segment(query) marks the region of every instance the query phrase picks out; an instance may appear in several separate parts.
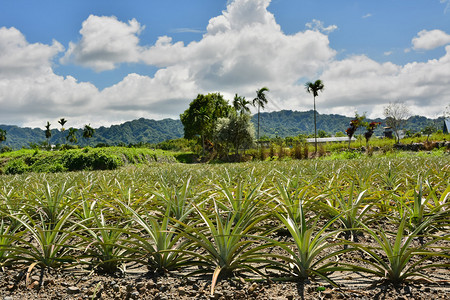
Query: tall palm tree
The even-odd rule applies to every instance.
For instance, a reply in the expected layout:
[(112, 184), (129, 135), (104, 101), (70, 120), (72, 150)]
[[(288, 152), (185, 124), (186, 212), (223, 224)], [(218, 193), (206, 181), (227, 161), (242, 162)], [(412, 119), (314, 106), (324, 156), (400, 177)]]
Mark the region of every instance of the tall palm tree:
[(237, 113), (238, 113), (241, 115), (245, 114), (246, 113), (250, 113), (250, 108), (246, 105), (250, 104), (250, 101), (246, 101), (245, 97), (238, 96), (236, 93), (233, 102), (233, 106)]
[(318, 92), (324, 90), (324, 86), (323, 82), (319, 79), (314, 82), (315, 83), (309, 82), (308, 81), (305, 85), (306, 90), (308, 93), (312, 93), (314, 98), (314, 125), (315, 149), (315, 153), (317, 153), (317, 135), (316, 116), (316, 108), (315, 99), (318, 95)]
[(0, 143), (6, 140), (6, 138), (7, 132), (5, 130), (1, 129), (0, 130)]
[(61, 132), (64, 132), (65, 130), (64, 126), (67, 122), (68, 121), (63, 118), (62, 118), (57, 122), (61, 125), (62, 129), (61, 127)]
[(94, 133), (95, 133), (95, 129), (90, 126), (90, 123), (89, 125), (85, 125), (84, 129), (83, 130), (83, 138), (87, 139), (86, 140), (92, 137), (93, 137)]
[(269, 92), (269, 89), (266, 87), (264, 87), (256, 91), (257, 97), (253, 99), (253, 106), (259, 105), (258, 106), (258, 122), (257, 139), (259, 142), (260, 134), (260, 108), (264, 109), (264, 105), (268, 103), (268, 101), (266, 97), (265, 92)]
[(69, 132), (67, 136), (66, 135), (66, 140), (67, 140), (72, 143), (77, 143), (77, 140), (76, 133), (78, 130), (78, 129), (71, 127), (70, 129), (69, 127)]
[(52, 134), (50, 129), (51, 123), (50, 125), (49, 121), (47, 121), (47, 125), (45, 127), (46, 129), (45, 134), (47, 141), (48, 146), (50, 147), (49, 139), (51, 138)]

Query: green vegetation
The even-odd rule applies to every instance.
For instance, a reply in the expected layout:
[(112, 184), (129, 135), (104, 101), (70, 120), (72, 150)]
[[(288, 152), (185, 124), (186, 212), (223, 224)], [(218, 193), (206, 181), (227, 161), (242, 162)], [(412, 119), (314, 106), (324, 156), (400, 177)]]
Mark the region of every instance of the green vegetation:
[[(118, 125), (113, 125), (109, 127), (100, 127), (95, 129), (95, 134), (89, 139), (83, 138), (84, 130), (77, 130), (76, 135), (79, 146), (95, 146), (99, 144), (115, 146), (144, 145), (155, 145), (162, 142), (183, 137), (183, 126), (180, 120), (167, 119), (155, 121), (141, 118)], [(305, 136), (314, 134), (314, 114), (313, 110), (301, 112), (299, 111), (284, 110), (275, 112), (260, 112), (260, 137), (277, 138), (296, 137), (301, 134)], [(0, 125), (0, 129), (7, 131), (7, 139), (0, 143), (0, 147), (6, 146), (17, 150), (24, 147), (30, 147), (30, 144), (39, 145), (46, 141), (46, 145), (60, 145), (66, 143), (66, 133), (56, 129), (50, 129), (51, 137), (47, 140), (45, 128), (20, 128), (16, 126)], [(352, 118), (339, 115), (333, 115), (317, 113), (317, 127), (318, 133), (322, 130), (329, 135), (342, 136), (347, 128)], [(439, 130), (443, 130), (443, 118), (431, 119), (421, 116), (414, 116), (409, 118), (405, 124), (406, 136), (421, 135), (422, 130), (427, 126), (434, 126)], [(382, 122), (382, 125), (375, 130), (371, 141), (382, 135), (382, 126), (387, 126), (384, 119), (368, 119), (367, 122)], [(254, 114), (251, 119), (256, 129), (258, 116)]]
[(46, 151), (26, 149), (11, 152), (7, 152), (0, 154), (0, 173), (11, 174), (20, 174), (28, 172), (50, 172), (50, 173), (67, 171), (88, 170), (112, 170), (117, 168), (126, 164), (147, 164), (153, 162), (176, 162), (174, 153), (161, 150), (152, 150), (144, 148), (130, 148), (118, 147), (94, 148), (86, 147), (88, 148), (56, 151)]
[[(429, 269), (444, 271), (449, 268), (450, 156), (382, 157), (364, 157), (346, 160), (301, 160), (212, 165), (208, 164), (148, 164), (114, 170), (70, 172), (51, 174), (35, 173), (14, 176), (0, 175), (0, 265), (4, 270), (21, 268), (29, 274), (35, 267), (45, 271), (76, 267), (104, 274), (118, 274), (127, 272), (129, 266), (143, 266), (156, 276), (163, 273), (195, 279), (197, 275), (210, 275), (211, 294), (222, 281), (236, 276), (246, 279), (285, 281), (325, 280), (337, 286), (332, 276), (337, 272), (349, 277), (354, 272), (371, 274), (384, 281), (398, 284), (423, 278), (422, 285), (435, 278)], [(62, 167), (67, 168), (62, 157), (81, 155), (108, 156), (118, 155), (118, 149), (90, 149), (60, 151)], [(51, 153), (42, 151), (35, 153), (9, 153), (19, 158), (25, 164)], [(130, 149), (130, 153), (120, 155), (135, 157), (143, 154), (140, 149)]]

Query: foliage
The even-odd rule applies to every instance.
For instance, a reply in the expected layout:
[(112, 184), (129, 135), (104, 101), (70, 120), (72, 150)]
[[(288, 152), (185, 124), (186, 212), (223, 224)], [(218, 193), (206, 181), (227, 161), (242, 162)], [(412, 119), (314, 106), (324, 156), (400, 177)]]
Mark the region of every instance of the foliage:
[(429, 139), (429, 136), (435, 132), (436, 132), (436, 127), (433, 125), (430, 125), (426, 126), (426, 127), (422, 129), (422, 133), (426, 135), (427, 137), (427, 143)]
[[(351, 140), (353, 136), (360, 127), (364, 127), (367, 126), (367, 122), (363, 121), (367, 118), (366, 117), (364, 113), (361, 117), (356, 111), (355, 114), (355, 119), (351, 120), (350, 122), (350, 126), (351, 127), (347, 128), (346, 132), (349, 138), (349, 149), (350, 147)], [(373, 135), (373, 130), (372, 133)]]
[(4, 142), (6, 139), (7, 132), (4, 130), (0, 128), (0, 143)]
[(173, 153), (158, 150), (112, 147), (107, 148), (92, 148), (76, 149), (57, 151), (38, 151), (26, 149), (0, 154), (0, 169), (3, 168), (6, 174), (21, 174), (27, 172), (48, 172), (52, 173), (65, 171), (86, 170), (106, 170), (115, 169), (125, 164), (148, 164), (152, 162), (175, 162), (176, 160)]
[(231, 148), (234, 148), (236, 154), (239, 154), (239, 149), (243, 148), (246, 149), (251, 148), (254, 144), (254, 130), (253, 125), (250, 121), (250, 116), (246, 114), (237, 115), (236, 113), (231, 113), (228, 118), (222, 118), (218, 120), (216, 130), (216, 134), (215, 141), (219, 144), (217, 145), (222, 149), (222, 153), (227, 154)]
[(370, 138), (371, 138), (373, 134), (375, 129), (382, 123), (380, 122), (371, 122), (366, 125), (366, 131), (364, 135), (364, 136), (366, 140), (366, 145), (368, 148)]
[(77, 129), (72, 127), (68, 129), (70, 130), (69, 131), (67, 137), (66, 135), (66, 140), (74, 144), (77, 143), (78, 139), (77, 141), (76, 132), (79, 130)]
[[(114, 146), (120, 143), (124, 146), (133, 145), (152, 148), (155, 144), (169, 140), (183, 138), (183, 126), (180, 120), (167, 119), (155, 121), (142, 118), (109, 127), (100, 127), (95, 129), (95, 135), (87, 141), (82, 136), (82, 128), (76, 134), (79, 146), (94, 145), (101, 144)], [(314, 111), (297, 111), (284, 110), (280, 111), (260, 113), (260, 139), (265, 135), (269, 138), (280, 137), (296, 137), (302, 134), (306, 136), (314, 133)], [(37, 128), (23, 128), (7, 125), (0, 125), (1, 128), (8, 132), (8, 139), (1, 144), (17, 150), (23, 147), (28, 147), (30, 142), (39, 144), (45, 135), (45, 130)], [(318, 114), (317, 130), (323, 130), (328, 133), (339, 132), (344, 132), (351, 118), (339, 115)], [(435, 123), (442, 130), (442, 118), (432, 120), (422, 116), (413, 116), (407, 120), (404, 128), (413, 132), (419, 132), (427, 126)], [(52, 128), (52, 135), (48, 142), (49, 144), (56, 145), (65, 143), (66, 133)], [(375, 137), (383, 134), (381, 126), (374, 130)], [(257, 123), (257, 113), (251, 119), (256, 129)], [(373, 121), (385, 123), (383, 119), (367, 119), (369, 123)], [(447, 134), (446, 140), (450, 139)]]
[(212, 140), (212, 136), (218, 119), (227, 116), (231, 108), (226, 100), (224, 100), (223, 96), (218, 93), (211, 93), (206, 95), (199, 94), (190, 104), (188, 109), (184, 113), (180, 115), (180, 119), (184, 127), (184, 137), (190, 139), (195, 138), (198, 134), (202, 139), (202, 143), (204, 143), (205, 139)]
[(90, 125), (85, 125), (83, 131), (83, 138), (87, 139), (85, 140), (92, 138), (94, 135), (95, 131), (94, 127), (93, 129)]
[(237, 113), (241, 115), (244, 114), (250, 114), (250, 108), (247, 106), (252, 103), (244, 98), (246, 97), (239, 96), (236, 94), (233, 100), (233, 106), (236, 112)]
[(23, 159), (18, 159), (8, 162), (5, 168), (5, 174), (22, 174), (28, 171), (29, 170), (29, 166), (25, 163)]
[(351, 269), (376, 275), (384, 280), (395, 284), (402, 283), (409, 280), (413, 280), (411, 277), (428, 279), (421, 271), (428, 268), (445, 267), (449, 268), (449, 264), (430, 263), (426, 260), (433, 256), (442, 256), (448, 258), (444, 253), (437, 253), (426, 249), (426, 246), (436, 241), (435, 236), (425, 245), (418, 248), (413, 247), (413, 242), (425, 224), (419, 227), (414, 231), (405, 235), (404, 229), (406, 221), (403, 218), (395, 235), (395, 239), (393, 243), (386, 232), (382, 229), (375, 231), (370, 229), (366, 226), (364, 226), (367, 233), (377, 242), (375, 247), (368, 246), (360, 244), (355, 244), (354, 246), (368, 255), (371, 259), (360, 259), (373, 268), (352, 265)]
[(67, 122), (68, 121), (64, 119), (66, 118), (61, 118), (58, 122), (61, 126), (61, 132), (64, 132), (65, 130), (64, 126)]
[(265, 87), (262, 87), (262, 88), (256, 91), (256, 96), (253, 100), (252, 102), (253, 106), (257, 106), (258, 107), (257, 120), (257, 139), (259, 142), (260, 134), (260, 109), (264, 109), (265, 108), (265, 104), (269, 103), (265, 94), (267, 92), (269, 92), (269, 88)]
[(51, 130), (50, 129), (51, 124), (47, 121), (47, 123), (45, 127), (46, 128), (45, 132), (45, 136), (48, 141), (51, 138), (52, 134)]
[(324, 88), (324, 86), (323, 82), (319, 79), (314, 82), (309, 82), (305, 83), (305, 87), (307, 92), (311, 94), (313, 94), (314, 102), (314, 127), (315, 147), (315, 152), (317, 152), (317, 127), (316, 114), (317, 116), (316, 107), (316, 103), (315, 98), (319, 96), (318, 95), (319, 92), (323, 92)]
[[(148, 267), (150, 271), (165, 272), (175, 271), (190, 280), (197, 274), (211, 276), (211, 290), (225, 278), (236, 276), (251, 280), (327, 280), (333, 284), (333, 272), (339, 272), (339, 276), (353, 277), (352, 272), (364, 272), (375, 276), (365, 278), (376, 283), (376, 279), (399, 283), (423, 277), (428, 280), (436, 279), (435, 273), (426, 270), (433, 267), (441, 275), (449, 268), (449, 219), (450, 203), (449, 158), (446, 154), (439, 156), (390, 156), (354, 159), (280, 161), (214, 165), (206, 164), (168, 164), (129, 166), (115, 170), (70, 172), (55, 174), (32, 173), (14, 176), (0, 175), (0, 265), (7, 273), (10, 268), (22, 268), (30, 272), (36, 267), (59, 270), (67, 267), (68, 271), (130, 272), (131, 268)], [(61, 156), (68, 152), (88, 153), (97, 151), (124, 156), (117, 148), (56, 151), (21, 150), (0, 155), (1, 160), (15, 157), (32, 166), (44, 156), (56, 153)], [(361, 238), (352, 242), (339, 238), (342, 233), (353, 233)], [(134, 157), (146, 149), (127, 148), (129, 157)]]

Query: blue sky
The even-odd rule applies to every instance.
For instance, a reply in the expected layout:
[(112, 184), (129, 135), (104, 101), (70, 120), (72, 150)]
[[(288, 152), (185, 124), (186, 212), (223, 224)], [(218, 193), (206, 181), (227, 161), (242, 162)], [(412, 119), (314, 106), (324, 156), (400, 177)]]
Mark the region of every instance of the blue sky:
[(316, 100), (319, 113), (337, 113), (351, 116), (357, 111), (373, 117), (382, 116), (383, 109), (389, 102), (402, 101), (410, 107), (411, 113), (433, 117), (440, 115), (450, 103), (450, 0), (381, 0), (377, 1), (335, 0), (247, 0), (219, 1), (215, 0), (119, 1), (110, 0), (24, 1), (0, 0), (0, 124), (14, 124), (22, 126), (43, 127), (47, 120), (54, 124), (63, 116), (76, 127), (89, 123), (94, 126), (115, 124), (142, 117), (158, 119), (178, 117), (198, 93), (219, 92), (231, 100), (235, 93), (253, 99), (256, 89), (266, 85), (270, 89), (268, 111), (284, 109), (312, 110), (312, 98), (304, 91), (304, 82), (321, 78), (325, 84), (325, 90)]

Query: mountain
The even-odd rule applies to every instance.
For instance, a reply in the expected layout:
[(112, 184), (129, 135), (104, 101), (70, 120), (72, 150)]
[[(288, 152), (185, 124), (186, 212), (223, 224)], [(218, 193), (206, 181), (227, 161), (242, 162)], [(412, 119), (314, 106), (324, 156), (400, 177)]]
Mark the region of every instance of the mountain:
[[(77, 134), (78, 144), (82, 146), (89, 145), (95, 145), (102, 143), (113, 145), (119, 144), (156, 143), (171, 139), (176, 139), (182, 137), (184, 132), (182, 124), (180, 120), (167, 119), (159, 120), (152, 120), (141, 118), (140, 119), (126, 122), (122, 124), (109, 127), (104, 127), (96, 128), (94, 136), (87, 141), (82, 138), (82, 129), (78, 130)], [(299, 134), (310, 134), (314, 132), (314, 115), (313, 110), (303, 112), (287, 110), (273, 112), (262, 112), (260, 115), (260, 136), (277, 137), (295, 136)], [(17, 149), (23, 147), (27, 147), (32, 143), (39, 143), (45, 140), (45, 130), (37, 128), (21, 128), (17, 126), (5, 125), (0, 125), (0, 128), (7, 131), (7, 137), (6, 141), (0, 144), (2, 146), (7, 146)], [(352, 118), (340, 115), (332, 114), (321, 114), (317, 113), (317, 130), (323, 130), (328, 133), (333, 134), (337, 132), (343, 132), (347, 129)], [(421, 130), (426, 126), (432, 124), (438, 124), (438, 128), (441, 129), (442, 117), (434, 120), (421, 116), (413, 116), (407, 122), (405, 129), (417, 132)], [(56, 129), (51, 129), (52, 135), (50, 142), (52, 144), (59, 144), (66, 143), (67, 129), (64, 133)], [(382, 126), (386, 126), (383, 119), (370, 119), (366, 121), (373, 121), (382, 122)], [(252, 121), (257, 127), (257, 115), (252, 116)], [(380, 126), (375, 133), (381, 135), (382, 128)]]
[[(99, 143), (103, 143), (111, 145), (115, 145), (121, 143), (127, 144), (148, 143), (156, 143), (170, 139), (176, 139), (182, 137), (184, 133), (182, 124), (180, 120), (167, 119), (159, 120), (151, 120), (142, 118), (140, 119), (126, 122), (119, 125), (113, 125), (110, 127), (100, 127), (95, 129), (94, 136), (86, 141), (82, 136), (83, 130), (79, 129), (76, 134), (78, 140), (77, 144), (82, 146), (91, 145), (96, 145)], [(28, 147), (30, 143), (39, 143), (45, 140), (45, 130), (37, 128), (21, 128), (16, 126), (4, 125), (0, 125), (1, 129), (6, 130), (7, 134), (7, 138), (5, 142), (1, 143), (2, 146), (8, 146), (17, 149), (23, 147)], [(67, 143), (65, 138), (68, 133), (67, 129), (63, 132), (56, 129), (51, 129), (52, 135), (49, 141), (53, 145)]]

